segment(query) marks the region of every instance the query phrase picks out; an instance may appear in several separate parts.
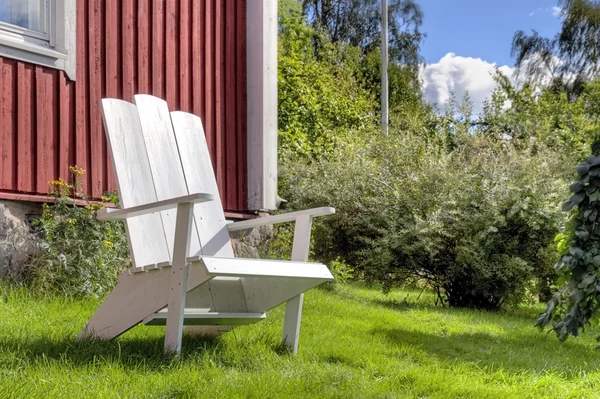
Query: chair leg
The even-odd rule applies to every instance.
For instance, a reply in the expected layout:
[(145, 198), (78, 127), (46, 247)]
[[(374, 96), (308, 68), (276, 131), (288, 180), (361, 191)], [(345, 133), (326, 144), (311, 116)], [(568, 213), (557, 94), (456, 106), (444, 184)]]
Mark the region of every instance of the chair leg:
[[(293, 298), (286, 302), (286, 307), (283, 332), (283, 342), (292, 352), (297, 355), (300, 330), (303, 300), (303, 294)], [(292, 254), (292, 261), (300, 261), (307, 262), (310, 242), (312, 218), (309, 214), (298, 218), (295, 227)]]
[(181, 350), (181, 345), (188, 275), (188, 265), (186, 260), (188, 255), (190, 245), (191, 233), (193, 221), (193, 204), (189, 203), (184, 203), (177, 206), (176, 225), (173, 250), (173, 259), (171, 271), (171, 285), (169, 295), (168, 309), (164, 347), (165, 353), (171, 353), (178, 355)]

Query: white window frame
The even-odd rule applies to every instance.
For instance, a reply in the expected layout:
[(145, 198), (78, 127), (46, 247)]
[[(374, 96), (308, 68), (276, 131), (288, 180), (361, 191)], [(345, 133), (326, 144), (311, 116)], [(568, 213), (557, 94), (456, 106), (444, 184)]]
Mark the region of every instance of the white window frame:
[(0, 21), (0, 57), (12, 58), (31, 63), (57, 69), (64, 70), (71, 80), (75, 80), (76, 72), (76, 0), (46, 0), (45, 7), (46, 19), (43, 24), (47, 33), (30, 30), (6, 23)]

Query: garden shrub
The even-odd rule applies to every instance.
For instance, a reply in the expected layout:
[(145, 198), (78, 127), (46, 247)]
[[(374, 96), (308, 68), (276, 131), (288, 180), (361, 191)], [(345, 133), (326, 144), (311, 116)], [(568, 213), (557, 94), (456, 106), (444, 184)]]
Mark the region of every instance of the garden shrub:
[(600, 309), (600, 226), (600, 158), (600, 142), (593, 146), (593, 155), (576, 167), (579, 179), (570, 185), (571, 197), (563, 203), (563, 209), (570, 213), (570, 219), (564, 232), (558, 235), (556, 241), (561, 257), (555, 267), (560, 275), (561, 287), (548, 303), (546, 311), (538, 318), (537, 325), (542, 328), (550, 325), (560, 340), (564, 341), (571, 335), (576, 336), (589, 325), (597, 325), (599, 320), (598, 313)]
[(389, 137), (380, 137), (379, 132), (360, 131), (350, 140), (339, 143), (333, 154), (308, 160), (287, 156), (281, 164), (280, 192), (292, 209), (327, 205), (336, 206), (337, 214), (324, 219), (316, 225), (313, 251), (316, 259), (329, 262), (338, 258), (350, 265), (360, 277), (387, 290), (394, 284), (418, 280), (425, 281), (437, 291), (439, 300), (450, 305), (496, 310), (522, 299), (527, 291), (542, 286), (540, 279), (547, 279), (551, 265), (548, 252), (562, 219), (558, 204), (562, 191), (561, 181), (555, 177), (553, 159), (550, 153), (539, 148), (534, 152), (516, 149), (504, 142), (467, 133), (452, 138), (457, 144), (450, 152), (443, 137), (408, 131), (392, 131)]
[[(24, 275), (25, 283), (35, 292), (41, 294), (54, 294), (72, 297), (101, 297), (109, 293), (115, 285), (120, 272), (130, 267), (128, 245), (123, 223), (119, 221), (101, 222), (96, 219), (96, 212), (104, 206), (99, 203), (87, 202), (84, 195), (79, 190), (79, 178), (85, 171), (76, 167), (71, 167), (72, 177), (71, 183), (61, 179), (50, 183), (55, 201), (51, 204), (44, 204), (42, 216), (33, 223), (40, 231), (42, 240), (40, 251), (30, 258)], [(118, 199), (113, 193), (101, 198), (106, 202), (116, 203)], [(81, 199), (88, 204), (84, 206), (75, 205), (75, 199)]]

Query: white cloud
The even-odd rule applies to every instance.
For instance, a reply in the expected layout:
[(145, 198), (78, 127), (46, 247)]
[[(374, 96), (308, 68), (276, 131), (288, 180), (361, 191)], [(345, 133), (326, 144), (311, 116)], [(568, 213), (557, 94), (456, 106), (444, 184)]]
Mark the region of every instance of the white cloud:
[(562, 8), (557, 6), (554, 6), (550, 8), (538, 8), (532, 11), (527, 16), (532, 17), (538, 14), (546, 14), (550, 13), (554, 16), (557, 17), (561, 15), (562, 13)]
[(513, 79), (514, 69), (508, 66), (497, 66), (496, 64), (487, 62), (479, 58), (475, 58), (458, 56), (453, 53), (448, 53), (436, 63), (428, 65), (421, 69), (421, 77), (424, 96), (428, 103), (437, 105), (441, 112), (453, 93), (459, 103), (467, 91), (473, 104), (473, 114), (476, 115), (482, 111), (483, 102), (489, 98), (496, 85), (493, 76), (496, 68), (509, 77)]
[(562, 8), (557, 6), (553, 6), (555, 7), (552, 7), (552, 15), (556, 17), (560, 16), (562, 13)]

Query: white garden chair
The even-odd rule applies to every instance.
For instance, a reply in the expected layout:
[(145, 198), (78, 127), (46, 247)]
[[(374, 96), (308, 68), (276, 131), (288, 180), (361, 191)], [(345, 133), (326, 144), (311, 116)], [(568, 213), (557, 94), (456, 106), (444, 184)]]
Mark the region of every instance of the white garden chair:
[[(307, 263), (312, 217), (335, 213), (335, 209), (326, 207), (228, 224), (225, 219), (200, 117), (184, 112), (169, 112), (165, 101), (148, 95), (136, 95), (133, 103), (115, 99), (102, 99), (104, 123), (117, 180), (121, 209), (102, 209), (97, 216), (101, 220), (125, 220), (133, 267), (119, 277), (118, 284), (81, 331), (80, 336), (107, 339), (115, 338), (141, 322), (147, 325), (166, 325), (165, 351), (180, 353), (183, 325), (193, 326), (196, 333), (218, 334), (240, 325), (254, 323), (265, 318), (267, 311), (286, 302), (283, 336), (284, 342), (293, 352), (297, 352), (303, 297), (302, 292), (334, 278), (324, 264)], [(291, 262), (234, 258), (228, 232), (288, 221), (296, 221)]]

